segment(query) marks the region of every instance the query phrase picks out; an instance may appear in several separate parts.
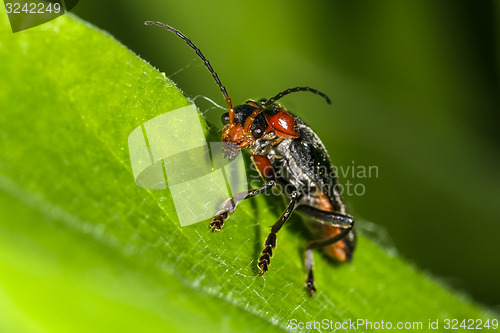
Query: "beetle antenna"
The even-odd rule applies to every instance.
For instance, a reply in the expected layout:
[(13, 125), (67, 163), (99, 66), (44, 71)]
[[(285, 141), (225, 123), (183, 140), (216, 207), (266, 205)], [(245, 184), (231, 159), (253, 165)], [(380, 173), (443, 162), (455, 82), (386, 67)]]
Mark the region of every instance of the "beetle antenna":
[(294, 88), (291, 88), (281, 92), (275, 96), (271, 98), (264, 104), (264, 108), (269, 106), (276, 101), (289, 94), (294, 92), (303, 91), (309, 91), (313, 93), (317, 94), (326, 99), (327, 103), (331, 105), (331, 101), (327, 95), (315, 89), (308, 87), (298, 87)]
[(194, 43), (178, 30), (170, 26), (160, 22), (156, 21), (157, 22), (151, 21), (146, 21), (144, 25), (154, 25), (159, 26), (171, 32), (176, 34), (179, 38), (183, 39), (188, 45), (190, 47), (195, 50), (197, 54), (201, 59), (204, 63), (207, 68), (212, 75), (215, 81), (219, 87), (229, 107), (229, 117), (230, 123), (234, 123), (234, 109), (231, 100), (228, 95), (227, 91), (225, 87), (221, 82), (217, 74), (216, 74), (207, 58), (206, 58), (198, 47), (194, 45)]

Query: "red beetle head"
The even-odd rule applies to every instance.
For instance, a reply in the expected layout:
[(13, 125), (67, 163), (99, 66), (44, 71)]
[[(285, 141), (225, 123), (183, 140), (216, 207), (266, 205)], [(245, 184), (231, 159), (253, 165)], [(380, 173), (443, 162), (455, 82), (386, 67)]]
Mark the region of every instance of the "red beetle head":
[(264, 100), (257, 102), (250, 100), (244, 104), (237, 106), (234, 111), (234, 120), (232, 123), (230, 117), (230, 112), (223, 114), (222, 119), (224, 126), (222, 130), (222, 140), (229, 145), (225, 152), (229, 157), (236, 156), (240, 148), (251, 147), (259, 140), (265, 140), (274, 142), (278, 139), (299, 137), (299, 133), (295, 131), (295, 119), (280, 105), (274, 102), (270, 105), (266, 105)]

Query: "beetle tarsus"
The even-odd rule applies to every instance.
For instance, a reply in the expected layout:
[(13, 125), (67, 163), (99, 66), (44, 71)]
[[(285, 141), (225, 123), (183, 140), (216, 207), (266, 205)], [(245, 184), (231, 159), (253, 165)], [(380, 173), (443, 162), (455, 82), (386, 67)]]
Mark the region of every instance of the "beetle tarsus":
[(224, 220), (227, 219), (227, 212), (225, 212), (223, 213), (218, 215), (213, 218), (209, 226), (210, 227), (212, 232), (216, 231), (220, 231), (224, 224)]
[(272, 257), (273, 255), (272, 248), (270, 247), (266, 247), (262, 252), (262, 254), (266, 254), (270, 256), (268, 257)]
[(263, 250), (262, 253), (268, 248), (276, 249), (277, 241), (277, 237), (276, 233), (272, 232), (271, 232), (266, 239), (265, 243), (264, 241), (264, 246), (267, 248)]
[(261, 263), (266, 263), (266, 267), (270, 265), (270, 260), (272, 257), (273, 256), (271, 247), (266, 247), (261, 253), (261, 257), (259, 259), (259, 263), (258, 265), (262, 270)]
[(263, 275), (268, 270), (268, 266), (270, 266), (270, 261), (273, 255), (273, 254), (272, 250), (276, 248), (277, 241), (276, 240), (276, 233), (271, 232), (266, 239), (264, 243), (265, 248), (263, 249), (261, 253), (261, 257), (259, 259), (258, 266), (261, 270), (259, 274), (259, 275)]
[(269, 264), (264, 260), (263, 262), (260, 258), (257, 266), (262, 270), (258, 274), (262, 276), (264, 274), (268, 271), (268, 268)]
[(270, 265), (270, 256), (268, 254), (264, 254), (260, 257), (259, 261), (264, 262), (268, 265)]
[[(270, 261), (273, 255), (272, 249), (276, 248), (276, 234), (272, 233), (271, 233), (266, 240), (264, 244), (265, 246), (264, 250), (261, 252), (261, 256), (259, 259), (258, 266), (261, 270), (258, 274), (261, 275), (265, 274), (268, 270), (268, 266), (270, 266)], [(274, 237), (272, 236), (270, 235), (274, 235)]]
[(314, 285), (314, 279), (312, 269), (310, 269), (306, 279), (306, 287), (308, 290), (311, 296), (312, 296), (316, 293), (316, 289)]

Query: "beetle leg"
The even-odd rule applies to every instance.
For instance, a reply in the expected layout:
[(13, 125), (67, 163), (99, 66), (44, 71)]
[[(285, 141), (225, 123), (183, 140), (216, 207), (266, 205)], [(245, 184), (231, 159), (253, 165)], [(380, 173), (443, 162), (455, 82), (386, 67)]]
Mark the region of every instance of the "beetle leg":
[(276, 185), (275, 180), (275, 173), (271, 163), (266, 156), (257, 155), (253, 155), (252, 160), (261, 176), (267, 183), (265, 186), (245, 192), (238, 193), (221, 204), (220, 209), (210, 223), (210, 227), (212, 231), (219, 231), (224, 224), (224, 221), (228, 218), (228, 214), (232, 214), (236, 208), (237, 205), (243, 200), (263, 193)]
[(351, 231), (354, 225), (354, 219), (351, 217), (340, 213), (324, 211), (310, 206), (297, 206), (297, 211), (310, 216), (320, 222), (339, 228), (343, 229), (341, 232), (331, 237), (321, 240), (312, 241), (307, 243), (305, 257), (305, 267), (308, 271), (306, 278), (306, 286), (311, 295), (315, 295), (316, 289), (314, 285), (313, 266), (313, 258), (312, 249), (319, 248), (333, 244), (345, 238)]
[(287, 207), (278, 220), (271, 228), (271, 232), (266, 239), (264, 243), (264, 249), (261, 253), (261, 257), (259, 259), (258, 266), (261, 270), (259, 275), (266, 273), (270, 264), (270, 259), (273, 255), (272, 250), (276, 248), (277, 240), (277, 233), (288, 219), (295, 207), (299, 194), (295, 189), (291, 195), (291, 199)]
[(239, 203), (244, 200), (255, 196), (263, 193), (276, 185), (275, 180), (270, 180), (265, 186), (245, 192), (241, 192), (234, 195), (233, 198), (229, 198), (221, 204), (219, 212), (217, 212), (216, 216), (211, 220), (210, 227), (212, 231), (219, 231), (222, 227), (224, 225), (224, 221), (228, 218), (228, 214), (232, 214), (236, 208)]

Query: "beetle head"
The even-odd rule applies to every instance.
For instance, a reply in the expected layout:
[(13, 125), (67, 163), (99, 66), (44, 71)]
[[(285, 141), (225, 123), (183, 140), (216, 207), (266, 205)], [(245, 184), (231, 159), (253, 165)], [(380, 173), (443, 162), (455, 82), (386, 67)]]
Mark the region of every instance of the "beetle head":
[(281, 105), (274, 103), (267, 105), (265, 100), (261, 100), (257, 102), (250, 100), (244, 104), (237, 106), (234, 110), (234, 118), (231, 123), (231, 111), (222, 115), (222, 121), (224, 125), (222, 132), (222, 139), (226, 144), (224, 152), (231, 159), (238, 155), (239, 149), (249, 147), (250, 149), (259, 141), (265, 141), (270, 144), (279, 142), (284, 138), (294, 138), (300, 136), (295, 130), (295, 120)]

